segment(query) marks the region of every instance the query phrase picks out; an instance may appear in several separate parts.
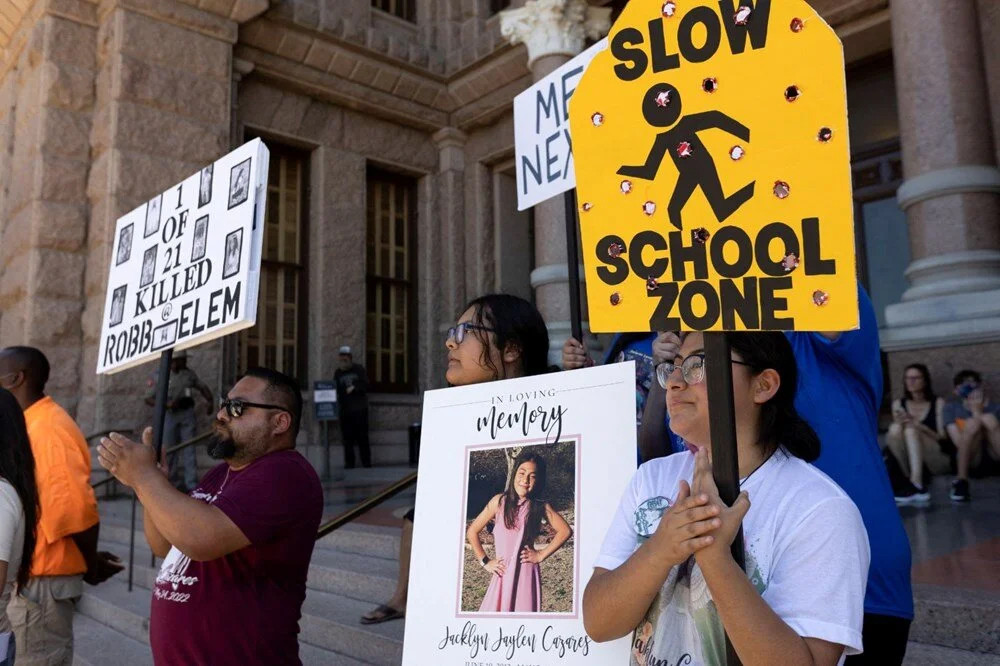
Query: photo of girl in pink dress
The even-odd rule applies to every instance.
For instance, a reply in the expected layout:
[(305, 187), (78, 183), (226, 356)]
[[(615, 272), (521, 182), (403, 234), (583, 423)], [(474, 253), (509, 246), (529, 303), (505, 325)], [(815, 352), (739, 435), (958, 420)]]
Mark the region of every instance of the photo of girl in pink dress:
[[(572, 529), (565, 519), (546, 500), (547, 475), (546, 460), (537, 451), (538, 447), (527, 447), (516, 456), (505, 492), (494, 495), (468, 527), (466, 536), (477, 561), (490, 575), (490, 581), (478, 612), (538, 613), (542, 611), (542, 580), (539, 565), (559, 550), (571, 536)], [(485, 550), (479, 534), (494, 520), (493, 532), (494, 552), (492, 558)], [(547, 522), (554, 534), (548, 544), (543, 545), (536, 543), (543, 531), (543, 521)]]

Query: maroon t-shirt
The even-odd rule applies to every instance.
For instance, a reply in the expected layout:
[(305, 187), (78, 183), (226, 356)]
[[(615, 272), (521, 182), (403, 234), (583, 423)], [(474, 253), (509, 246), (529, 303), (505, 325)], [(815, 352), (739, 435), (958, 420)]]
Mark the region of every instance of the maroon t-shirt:
[(307, 572), (323, 508), (323, 492), (318, 476), (309, 462), (298, 452), (287, 450), (265, 455), (240, 471), (232, 471), (225, 462), (209, 471), (191, 496), (221, 509), (247, 537), (252, 545), (213, 561), (195, 562), (173, 547), (163, 563), (153, 590), (150, 626), (150, 642), (155, 663), (161, 666), (213, 666), (261, 664), (298, 664), (298, 624), (305, 595)]

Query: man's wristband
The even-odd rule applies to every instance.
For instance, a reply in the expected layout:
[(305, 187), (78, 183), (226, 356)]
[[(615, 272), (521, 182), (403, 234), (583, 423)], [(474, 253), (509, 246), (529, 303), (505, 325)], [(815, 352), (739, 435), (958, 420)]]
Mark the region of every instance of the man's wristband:
[(485, 568), (488, 564), (490, 560), (489, 556), (485, 555), (481, 558), (480, 562), (482, 567)]

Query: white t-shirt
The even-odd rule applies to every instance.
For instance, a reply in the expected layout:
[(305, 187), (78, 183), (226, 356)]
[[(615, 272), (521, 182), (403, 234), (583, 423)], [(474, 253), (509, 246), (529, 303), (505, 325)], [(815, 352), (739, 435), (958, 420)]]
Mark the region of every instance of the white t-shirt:
[(8, 562), (7, 575), (0, 592), (0, 633), (12, 631), (6, 611), (16, 580), (21, 561), (25, 535), (25, 519), (22, 503), (15, 489), (7, 480), (0, 478), (0, 561)]
[[(749, 493), (751, 507), (743, 523), (747, 570), (752, 584), (778, 616), (801, 637), (812, 637), (847, 646), (844, 656), (862, 651), (863, 604), (870, 556), (868, 541), (859, 511), (850, 499), (831, 479), (814, 467), (780, 449), (740, 484)], [(725, 665), (725, 633), (702, 572), (693, 557), (673, 569), (633, 635), (631, 664), (635, 666), (684, 665)], [(695, 455), (685, 451), (641, 465), (624, 495), (594, 567), (612, 570), (623, 564), (656, 529), (664, 511), (674, 503), (680, 480), (692, 481)]]

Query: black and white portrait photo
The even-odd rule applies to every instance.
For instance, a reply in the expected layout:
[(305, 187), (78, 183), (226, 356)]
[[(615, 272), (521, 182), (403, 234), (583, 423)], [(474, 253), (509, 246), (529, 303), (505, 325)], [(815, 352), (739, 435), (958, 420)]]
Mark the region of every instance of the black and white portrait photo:
[(158, 232), (160, 227), (162, 195), (161, 194), (149, 201), (147, 205), (144, 233), (144, 237), (148, 237)]
[(109, 327), (113, 327), (122, 323), (124, 314), (125, 302), (127, 289), (127, 285), (122, 285), (113, 291), (112, 301), (110, 311)]
[(176, 319), (167, 322), (153, 330), (153, 340), (152, 349), (157, 350), (172, 344), (176, 341), (178, 323)]
[(227, 278), (231, 277), (239, 272), (243, 237), (243, 229), (241, 228), (232, 232), (226, 236), (224, 264), (222, 277)]
[(134, 224), (129, 224), (122, 228), (119, 235), (118, 246), (116, 257), (116, 266), (125, 263), (130, 259), (133, 241)]
[(202, 207), (211, 202), (214, 164), (212, 164), (202, 169), (200, 173), (200, 180), (199, 191), (198, 208)]
[(206, 253), (209, 216), (206, 215), (197, 219), (195, 223), (191, 260), (193, 262), (203, 259)]
[(250, 175), (251, 157), (232, 167), (230, 177), (228, 209), (231, 209), (245, 202), (248, 198), (250, 184), (249, 179)]
[(147, 286), (153, 282), (155, 274), (157, 253), (158, 245), (154, 245), (146, 250), (143, 257), (139, 287), (143, 287)]

